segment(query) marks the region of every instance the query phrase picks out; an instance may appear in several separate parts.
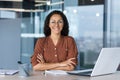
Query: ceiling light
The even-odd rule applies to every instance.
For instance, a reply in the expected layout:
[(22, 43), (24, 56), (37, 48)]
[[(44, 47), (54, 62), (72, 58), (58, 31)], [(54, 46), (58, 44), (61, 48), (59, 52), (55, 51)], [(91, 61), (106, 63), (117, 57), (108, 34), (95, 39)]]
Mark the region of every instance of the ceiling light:
[[(44, 1), (47, 3), (45, 4), (46, 3), (42, 4), (37, 4), (34, 6), (42, 6), (47, 4), (49, 6), (62, 4), (65, 2), (63, 1), (51, 3), (50, 1)], [(42, 2), (40, 1), (35, 1), (38, 2)]]
[(91, 0), (92, 2), (96, 0)]
[(36, 8), (38, 6), (42, 6), (46, 4), (35, 4)]
[(64, 10), (63, 13), (66, 14), (67, 12), (68, 11)]
[(0, 10), (9, 11), (22, 12), (43, 12), (45, 10), (39, 9), (32, 10), (28, 9), (23, 9), (11, 8), (0, 8)]
[(99, 16), (101, 15), (98, 13), (96, 13), (97, 18)]
[(50, 3), (50, 6), (55, 5), (63, 4), (65, 2), (63, 1), (59, 1), (61, 2)]
[(77, 13), (77, 10), (75, 9), (72, 11), (75, 13)]
[(1, 1), (9, 1), (18, 2), (22, 2), (24, 0), (0, 0)]
[(48, 1), (36, 0), (35, 1), (35, 2), (40, 3), (47, 3)]
[(47, 3), (47, 5), (50, 5), (51, 4), (49, 0)]

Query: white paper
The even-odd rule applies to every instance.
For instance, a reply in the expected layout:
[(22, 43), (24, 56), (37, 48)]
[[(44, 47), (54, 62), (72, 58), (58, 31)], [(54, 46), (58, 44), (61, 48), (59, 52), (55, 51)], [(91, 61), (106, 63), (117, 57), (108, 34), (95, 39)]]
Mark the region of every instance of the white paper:
[(60, 70), (47, 70), (46, 69), (45, 74), (49, 74), (60, 75), (66, 75), (68, 73), (66, 71)]
[(12, 75), (20, 71), (18, 70), (7, 70), (1, 69), (0, 71), (0, 75)]

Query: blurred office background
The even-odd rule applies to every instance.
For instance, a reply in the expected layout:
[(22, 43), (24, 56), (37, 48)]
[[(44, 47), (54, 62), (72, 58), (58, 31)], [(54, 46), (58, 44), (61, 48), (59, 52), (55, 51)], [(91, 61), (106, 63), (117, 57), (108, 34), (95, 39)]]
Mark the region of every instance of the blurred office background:
[(78, 57), (78, 63), (79, 63), (76, 69), (85, 68), (89, 68), (93, 67), (100, 52), (101, 48), (106, 47), (120, 47), (120, 28), (119, 30), (120, 24), (120, 0), (0, 0), (0, 68), (11, 69), (16, 69), (18, 66), (17, 61), (23, 61), (21, 62), (30, 64), (30, 58), (33, 53), (34, 47), (35, 44), (37, 39), (44, 36), (43, 31), (43, 26), (45, 18), (48, 13), (53, 10), (59, 10), (64, 12), (68, 19), (70, 27), (69, 29), (70, 29), (69, 35), (74, 37), (75, 40), (77, 45), (79, 54)]

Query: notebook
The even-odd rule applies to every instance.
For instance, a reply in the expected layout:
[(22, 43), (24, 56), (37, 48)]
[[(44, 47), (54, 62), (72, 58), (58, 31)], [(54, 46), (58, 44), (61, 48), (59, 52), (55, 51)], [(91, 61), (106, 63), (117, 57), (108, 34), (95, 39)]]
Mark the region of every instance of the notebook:
[(10, 70), (0, 69), (0, 75), (13, 75), (19, 72), (19, 70)]
[(76, 75), (91, 76), (96, 76), (108, 74), (115, 73), (120, 63), (120, 48), (102, 48), (99, 55), (97, 60), (93, 69), (82, 70), (68, 71), (67, 73), (69, 74)]
[(45, 70), (45, 74), (49, 74), (58, 75), (66, 75), (68, 73), (66, 71), (60, 70)]

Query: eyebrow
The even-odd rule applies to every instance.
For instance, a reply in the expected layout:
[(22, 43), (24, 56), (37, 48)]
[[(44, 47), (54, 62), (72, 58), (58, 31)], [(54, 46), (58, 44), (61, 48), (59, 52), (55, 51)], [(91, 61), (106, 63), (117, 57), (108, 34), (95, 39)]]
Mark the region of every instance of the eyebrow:
[[(59, 20), (58, 21), (63, 21), (63, 19)], [(57, 20), (49, 20), (51, 21), (55, 21)]]

